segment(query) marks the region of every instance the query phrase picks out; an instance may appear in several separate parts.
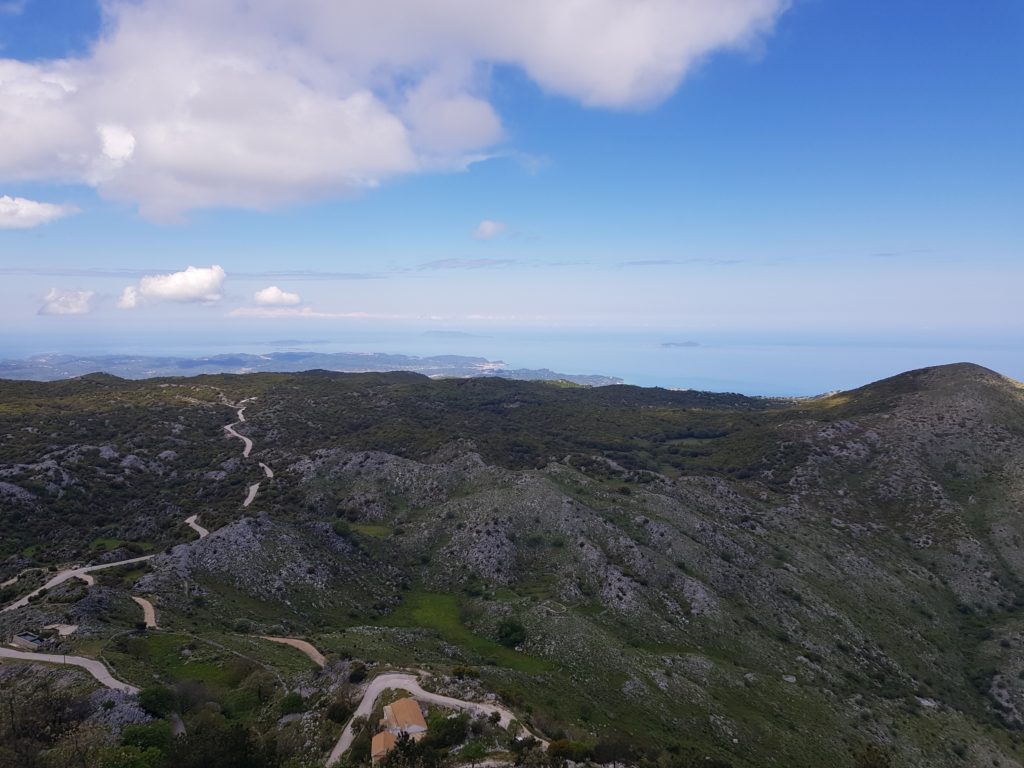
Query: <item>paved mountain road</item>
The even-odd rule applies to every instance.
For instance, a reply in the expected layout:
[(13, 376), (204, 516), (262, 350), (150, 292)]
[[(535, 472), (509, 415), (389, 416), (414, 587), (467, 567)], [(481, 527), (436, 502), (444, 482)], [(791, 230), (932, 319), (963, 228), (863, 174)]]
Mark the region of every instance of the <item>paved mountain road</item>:
[(76, 656), (69, 656), (49, 654), (43, 654), (20, 651), (0, 647), (0, 659), (8, 659), (38, 663), (63, 664), (77, 666), (86, 670), (99, 682), (107, 688), (133, 693), (138, 693), (139, 688), (115, 679), (104, 664), (97, 660)]
[(27, 606), (30, 599), (44, 590), (48, 590), (72, 578), (77, 578), (81, 579), (91, 586), (96, 582), (90, 574), (97, 571), (134, 563), (147, 561), (155, 555), (146, 555), (111, 563), (67, 569), (59, 572), (42, 586), (24, 596), (18, 600), (3, 608), (0, 612), (4, 612)]
[[(417, 676), (403, 673), (386, 673), (375, 678), (369, 683), (357, 708), (347, 724), (329, 756), (326, 763), (328, 767), (335, 765), (349, 748), (353, 740), (352, 724), (357, 717), (368, 717), (372, 713), (376, 701), (382, 692), (388, 689), (398, 689), (407, 691), (417, 700), (454, 709), (464, 710), (474, 714), (490, 715), (493, 711), (499, 713), (501, 726), (506, 728), (516, 717), (511, 711), (501, 706), (483, 703), (465, 701), (425, 691), (419, 684)], [(548, 742), (540, 740), (546, 748)], [(523, 733), (529, 735), (527, 731), (523, 728)]]

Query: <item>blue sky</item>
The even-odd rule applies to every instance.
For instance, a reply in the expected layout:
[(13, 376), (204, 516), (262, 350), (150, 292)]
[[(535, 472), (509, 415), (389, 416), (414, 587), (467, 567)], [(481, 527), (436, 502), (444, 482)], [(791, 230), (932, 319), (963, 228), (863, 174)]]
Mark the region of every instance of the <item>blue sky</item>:
[[(273, 10), (244, 12), (236, 0), (182, 2), (179, 16), (152, 0), (101, 9), (89, 0), (0, 1), (0, 133), (16, 137), (0, 161), (0, 322), (12, 331), (47, 338), (46, 349), (87, 330), (95, 339), (181, 327), (208, 335), (254, 334), (347, 337), (362, 330), (654, 329), (669, 335), (879, 340), (956, 338), (962, 348), (1021, 337), (1019, 289), (1024, 272), (1024, 6), (1014, 0), (974, 3), (855, 0), (738, 0), (698, 2), (599, 0), (579, 19), (552, 19), (543, 2), (475, 15), (459, 0), (389, 4), (428, 19), (393, 26), (340, 2), (325, 20), (299, 2), (284, 26)], [(373, 51), (353, 40), (317, 39), (318, 27), (362, 30)], [(225, 273), (191, 281), (173, 273), (215, 265)], [(621, 14), (629, 6), (642, 6), (657, 23), (647, 26)], [(255, 292), (280, 287), (276, 301), (258, 304)], [(224, 58), (243, 64), (226, 76)], [(247, 86), (258, 75), (267, 92)]]

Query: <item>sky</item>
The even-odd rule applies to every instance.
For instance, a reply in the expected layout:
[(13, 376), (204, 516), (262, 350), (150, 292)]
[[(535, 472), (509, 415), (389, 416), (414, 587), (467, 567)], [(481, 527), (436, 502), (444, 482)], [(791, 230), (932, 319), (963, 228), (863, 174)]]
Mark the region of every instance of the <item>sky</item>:
[[(133, 348), (155, 351), (286, 338), (329, 340), (342, 348), (387, 343), (385, 351), (416, 353), (422, 332), (445, 330), (501, 340), (518, 334), (517, 365), (551, 360), (585, 335), (590, 356), (575, 367), (679, 386), (697, 377), (685, 354), (637, 368), (620, 352), (602, 359), (600, 338), (742, 346), (861, 349), (854, 366), (805, 355), (766, 379), (736, 378), (739, 369), (764, 363), (737, 356), (715, 380), (712, 362), (702, 364), (707, 381), (794, 391), (810, 369), (823, 386), (966, 356), (1024, 378), (1024, 317), (1019, 296), (1024, 268), (1024, 6), (1017, 0), (972, 3), (908, 0), (390, 0), (294, 0), (0, 0), (0, 354)], [(882, 357), (876, 351), (895, 347), (929, 352)]]

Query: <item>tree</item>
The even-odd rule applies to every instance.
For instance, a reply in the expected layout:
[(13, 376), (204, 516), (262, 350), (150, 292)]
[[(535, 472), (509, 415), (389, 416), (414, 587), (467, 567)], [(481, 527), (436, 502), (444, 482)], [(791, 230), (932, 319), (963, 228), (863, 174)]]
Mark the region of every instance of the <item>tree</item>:
[(595, 762), (603, 764), (610, 764), (614, 767), (622, 763), (632, 761), (635, 756), (635, 751), (631, 740), (624, 735), (618, 734), (598, 741), (593, 750), (593, 758)]
[(172, 690), (164, 686), (157, 685), (144, 688), (139, 694), (139, 706), (153, 717), (162, 718), (178, 709), (178, 697)]
[(420, 742), (411, 739), (408, 735), (403, 733), (397, 740), (395, 746), (387, 755), (382, 762), (382, 768), (439, 768), (441, 764), (441, 755), (424, 740)]
[(486, 756), (487, 751), (482, 742), (473, 740), (469, 743), (458, 753), (462, 760), (469, 763), (473, 768)]
[(467, 739), (469, 724), (469, 714), (461, 713), (451, 717), (432, 718), (424, 743), (435, 749), (446, 749), (462, 743)]
[(526, 628), (517, 618), (505, 618), (499, 624), (497, 629), (498, 641), (507, 647), (514, 647), (522, 644), (526, 639)]
[(122, 732), (121, 743), (125, 746), (136, 747), (142, 750), (155, 748), (163, 752), (169, 751), (173, 743), (174, 737), (171, 725), (165, 720), (155, 720), (152, 722), (143, 724), (126, 726)]

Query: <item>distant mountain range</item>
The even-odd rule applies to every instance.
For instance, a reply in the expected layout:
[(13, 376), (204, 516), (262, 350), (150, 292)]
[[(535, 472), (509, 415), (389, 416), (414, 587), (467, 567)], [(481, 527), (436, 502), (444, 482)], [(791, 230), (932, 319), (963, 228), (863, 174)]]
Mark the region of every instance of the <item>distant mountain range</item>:
[(320, 353), (301, 351), (262, 354), (226, 354), (203, 357), (166, 357), (130, 355), (79, 356), (58, 354), (42, 355), (16, 360), (0, 360), (0, 378), (45, 381), (66, 379), (96, 372), (103, 372), (130, 379), (224, 373), (295, 372), (310, 370), (326, 370), (338, 372), (375, 372), (410, 371), (436, 378), (496, 377), (519, 380), (565, 381), (584, 386), (604, 386), (624, 383), (622, 379), (596, 374), (564, 374), (545, 369), (510, 369), (504, 362), (478, 357), (447, 355), (424, 357), (379, 353)]

